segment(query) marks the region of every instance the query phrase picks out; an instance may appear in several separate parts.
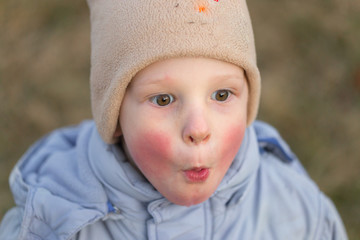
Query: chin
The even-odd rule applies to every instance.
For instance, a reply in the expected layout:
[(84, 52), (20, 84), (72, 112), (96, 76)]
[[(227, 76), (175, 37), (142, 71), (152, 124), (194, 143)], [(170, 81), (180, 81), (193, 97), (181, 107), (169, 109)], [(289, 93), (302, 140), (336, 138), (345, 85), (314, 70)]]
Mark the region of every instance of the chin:
[(190, 196), (192, 197), (187, 196), (179, 197), (175, 197), (167, 198), (169, 201), (177, 205), (190, 207), (191, 206), (199, 204), (209, 199), (211, 195), (212, 194), (205, 194), (207, 195), (195, 196)]

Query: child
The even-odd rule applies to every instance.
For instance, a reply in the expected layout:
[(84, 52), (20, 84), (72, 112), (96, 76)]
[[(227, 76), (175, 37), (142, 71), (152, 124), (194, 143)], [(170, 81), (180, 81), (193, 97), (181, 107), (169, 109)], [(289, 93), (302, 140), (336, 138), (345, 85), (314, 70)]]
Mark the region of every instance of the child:
[(255, 48), (251, 24), (245, 0), (196, 0), (186, 1), (164, 0), (142, 1), (88, 0), (91, 13), (92, 60), (91, 73), (92, 106), (94, 121), (87, 121), (75, 127), (58, 130), (39, 141), (24, 155), (11, 174), (10, 181), (16, 204), (5, 216), (0, 227), (0, 239), (347, 239), (340, 217), (330, 200), (322, 194), (303, 169), (297, 159), (275, 129), (264, 123), (255, 121), (260, 97), (260, 77), (256, 63)]

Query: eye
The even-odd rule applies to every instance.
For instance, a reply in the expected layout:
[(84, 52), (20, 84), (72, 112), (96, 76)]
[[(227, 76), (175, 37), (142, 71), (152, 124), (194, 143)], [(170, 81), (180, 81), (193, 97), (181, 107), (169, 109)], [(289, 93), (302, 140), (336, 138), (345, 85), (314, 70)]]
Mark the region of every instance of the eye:
[(224, 102), (222, 101), (226, 101), (231, 94), (232, 93), (228, 90), (221, 89), (223, 90), (214, 91), (216, 92), (212, 93), (211, 98), (217, 101)]
[(172, 95), (168, 94), (161, 94), (150, 98), (150, 101), (154, 104), (158, 105), (159, 106), (164, 106), (168, 105), (174, 101), (174, 97)]

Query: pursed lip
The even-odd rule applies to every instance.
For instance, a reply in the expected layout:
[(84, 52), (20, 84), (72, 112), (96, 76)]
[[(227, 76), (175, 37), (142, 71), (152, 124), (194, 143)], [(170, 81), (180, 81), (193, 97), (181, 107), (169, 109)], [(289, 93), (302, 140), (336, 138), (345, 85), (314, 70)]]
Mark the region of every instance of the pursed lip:
[(206, 180), (209, 176), (210, 172), (210, 169), (206, 167), (193, 167), (195, 168), (188, 169), (183, 171), (186, 178), (189, 182), (196, 183), (200, 183), (206, 181)]

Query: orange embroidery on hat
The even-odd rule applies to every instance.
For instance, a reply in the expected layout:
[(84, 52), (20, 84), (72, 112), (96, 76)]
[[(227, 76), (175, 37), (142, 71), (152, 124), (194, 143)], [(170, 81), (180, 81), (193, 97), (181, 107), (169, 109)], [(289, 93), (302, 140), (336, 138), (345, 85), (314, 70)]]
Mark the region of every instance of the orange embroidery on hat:
[(209, 13), (210, 9), (209, 2), (206, 0), (198, 0), (196, 5), (195, 6), (195, 10), (199, 13)]
[(199, 6), (198, 11), (199, 9), (200, 14), (202, 12), (205, 12), (207, 8), (204, 6)]

